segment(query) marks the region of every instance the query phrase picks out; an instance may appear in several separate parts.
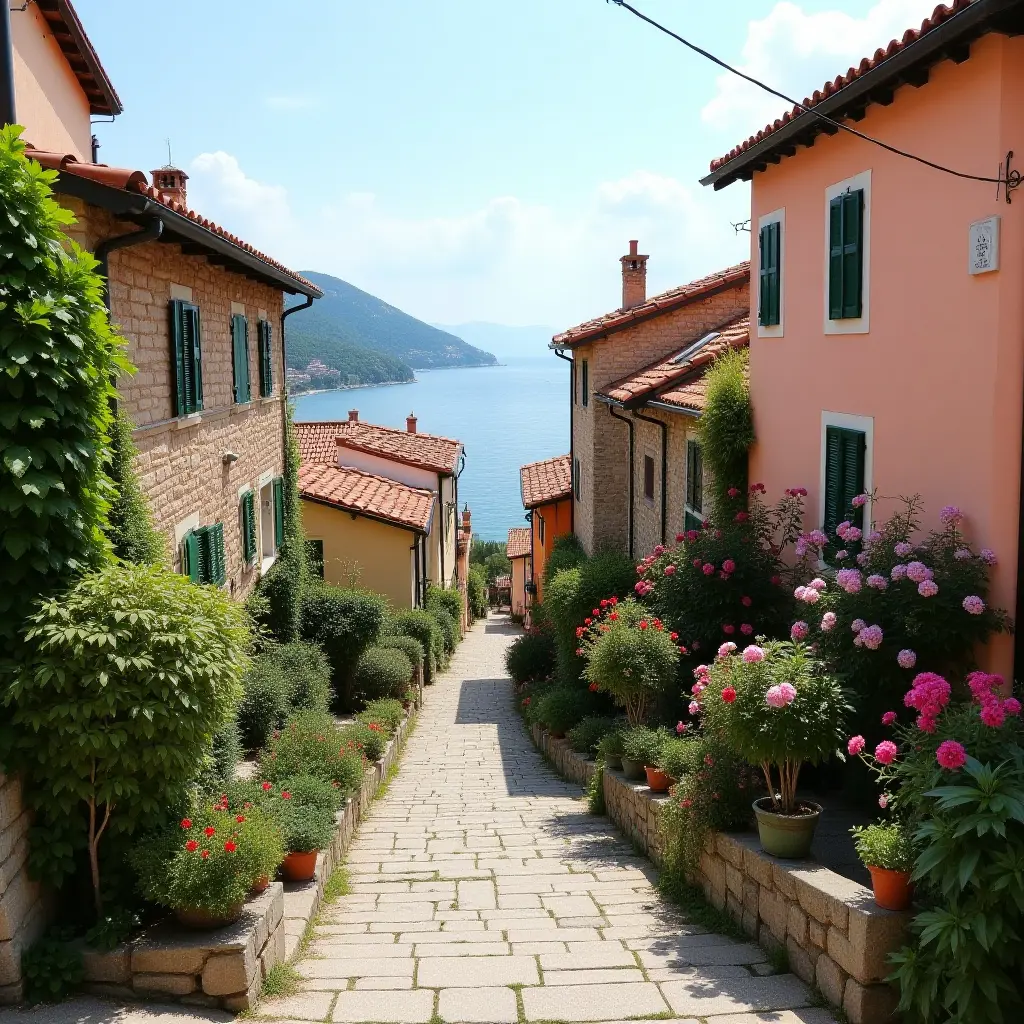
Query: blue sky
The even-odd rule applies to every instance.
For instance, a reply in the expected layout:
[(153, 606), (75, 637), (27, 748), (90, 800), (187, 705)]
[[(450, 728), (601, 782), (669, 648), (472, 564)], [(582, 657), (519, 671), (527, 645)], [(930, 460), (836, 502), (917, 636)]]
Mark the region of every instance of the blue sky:
[[(659, 291), (747, 257), (750, 238), (729, 226), (747, 215), (750, 194), (741, 184), (716, 194), (697, 183), (711, 160), (782, 112), (778, 102), (734, 80), (605, 0), (188, 0), (142, 9), (136, 0), (76, 0), (76, 7), (126, 107), (114, 125), (97, 125), (103, 162), (150, 169), (164, 163), (170, 137), (175, 161), (191, 174), (189, 204), (293, 267), (335, 274), (428, 321), (453, 324), (472, 320), (563, 327), (619, 305), (618, 259), (633, 236), (650, 255), (649, 291)], [(633, 0), (643, 11), (800, 98), (929, 14), (933, 0), (726, 0)]]

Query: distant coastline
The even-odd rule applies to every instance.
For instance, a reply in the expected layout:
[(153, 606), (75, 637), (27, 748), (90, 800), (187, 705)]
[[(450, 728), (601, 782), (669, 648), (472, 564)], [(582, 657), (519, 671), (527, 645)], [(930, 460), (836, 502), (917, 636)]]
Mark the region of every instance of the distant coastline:
[[(325, 388), (305, 390), (289, 390), (289, 395), (293, 397), (389, 386), (411, 385), (418, 382), (418, 378), (415, 377), (411, 380), (382, 381), (342, 385), (336, 388)], [(495, 368), (508, 366), (507, 364), (499, 362), (491, 363), (472, 363), (449, 366), (415, 368), (416, 373), (428, 373), (446, 370), (474, 368)]]

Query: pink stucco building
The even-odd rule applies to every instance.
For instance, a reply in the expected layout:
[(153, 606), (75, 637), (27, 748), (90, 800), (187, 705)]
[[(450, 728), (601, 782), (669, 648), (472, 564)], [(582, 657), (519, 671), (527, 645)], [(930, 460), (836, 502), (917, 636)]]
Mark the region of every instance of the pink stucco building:
[[(796, 109), (713, 164), (704, 182), (720, 189), (739, 179), (752, 183), (751, 390), (758, 438), (751, 456), (751, 480), (764, 481), (770, 495), (797, 484), (808, 488), (809, 528), (833, 525), (857, 487), (889, 496), (920, 494), (926, 504), (926, 527), (935, 526), (941, 506), (954, 503), (967, 513), (971, 541), (998, 552), (992, 599), (1019, 619), (1022, 417), (1024, 402), (1024, 188), (1014, 191), (1012, 170), (1024, 162), (1024, 0), (958, 0), (804, 101), (811, 110)], [(820, 114), (945, 167), (1003, 183), (958, 177), (885, 150), (822, 121)], [(986, 657), (993, 670), (1009, 674), (1014, 660), (1013, 640), (1002, 636)], [(887, 519), (893, 501), (880, 497), (868, 518)], [(1017, 673), (1024, 663), (1018, 639)]]

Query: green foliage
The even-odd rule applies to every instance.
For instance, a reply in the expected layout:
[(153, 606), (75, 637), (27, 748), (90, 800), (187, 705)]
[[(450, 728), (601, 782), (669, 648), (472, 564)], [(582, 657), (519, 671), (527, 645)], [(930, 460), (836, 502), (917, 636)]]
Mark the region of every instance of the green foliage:
[(303, 640), (320, 646), (331, 664), (333, 685), (337, 699), (345, 709), (353, 707), (353, 688), (355, 667), (362, 653), (375, 642), (381, 633), (387, 609), (384, 597), (366, 591), (343, 589), (320, 581), (311, 583), (304, 589), (301, 610), (301, 635)]
[(278, 821), (283, 833), (286, 852), (309, 852), (326, 848), (333, 839), (336, 825), (333, 812), (316, 805), (282, 802), (278, 812)]
[(294, 358), (292, 350), (294, 328), (289, 330), (289, 362), (295, 365), (310, 357), (305, 354), (308, 348), (320, 354), (311, 357), (321, 361), (327, 369), (314, 372), (307, 362), (304, 371), (310, 377), (309, 381), (297, 381), (290, 385), (290, 390), (296, 394), (320, 390), (332, 390), (345, 387), (390, 383), (411, 382), (415, 380), (414, 370), (402, 360), (352, 344), (346, 344), (321, 337), (310, 338), (311, 346), (302, 346), (300, 337), (300, 356)]
[(712, 507), (715, 512), (730, 505), (727, 489), (733, 487), (746, 492), (748, 451), (755, 439), (748, 375), (749, 350), (731, 350), (716, 359), (706, 374), (706, 393), (705, 408), (700, 420), (698, 435), (703, 462), (711, 477)]
[(596, 716), (591, 716), (583, 719), (567, 732), (567, 737), (571, 746), (574, 751), (592, 756), (596, 753), (599, 743), (606, 734), (615, 728), (615, 720), (606, 717)]
[(329, 709), (332, 699), (330, 679), (331, 675), (331, 666), (323, 651), (315, 645), (299, 641), (295, 641), (270, 650), (265, 656), (278, 665), (290, 685), (289, 702), (291, 710), (325, 711)]
[(668, 738), (663, 744), (656, 759), (656, 765), (672, 779), (679, 781), (687, 771), (695, 770), (694, 755), (695, 740), (691, 738)]
[(107, 531), (115, 556), (125, 561), (140, 564), (162, 565), (166, 563), (167, 549), (166, 539), (154, 528), (151, 508), (140, 487), (135, 463), (138, 453), (132, 437), (132, 423), (123, 411), (119, 411), (114, 419), (111, 440), (110, 476), (116, 488), (116, 495), (109, 510)]
[(578, 567), (586, 561), (587, 557), (581, 543), (574, 534), (565, 534), (555, 539), (552, 549), (544, 568), (544, 581), (545, 587), (561, 571)]
[(227, 720), (213, 736), (209, 771), (200, 776), (200, 785), (204, 788), (212, 788), (221, 787), (235, 778), (236, 768), (244, 753), (237, 721), (234, 717)]
[(354, 748), (361, 751), (368, 761), (375, 762), (381, 759), (387, 746), (389, 737), (384, 727), (376, 722), (365, 723), (360, 721), (344, 727), (341, 731), (342, 740), (347, 744), (352, 744)]
[[(301, 596), (300, 592), (309, 574), (306, 541), (302, 521), (302, 505), (299, 493), (298, 478), (301, 465), (301, 455), (294, 420), (294, 405), (286, 401), (283, 406), (284, 428), (284, 512), (283, 535), (280, 552), (280, 559), (286, 562), (292, 570), (294, 591), (289, 603), (292, 608), (299, 607)], [(294, 635), (279, 638), (283, 641), (294, 639)]]
[(293, 564), (284, 558), (279, 558), (270, 569), (256, 584), (246, 601), (247, 609), (257, 625), (274, 640), (280, 643), (288, 643), (296, 639), (299, 634), (302, 590), (300, 576)]
[(424, 683), (432, 683), (436, 667), (444, 661), (444, 637), (439, 624), (434, 617), (422, 609), (412, 609), (396, 613), (391, 619), (391, 628), (400, 635), (410, 636), (419, 641), (428, 655), (424, 667), (425, 672)]
[(447, 609), (436, 607), (429, 612), (437, 622), (440, 628), (443, 640), (444, 659), (446, 664), (461, 640), (461, 635), (459, 621), (451, 616)]
[(237, 721), (242, 744), (247, 749), (252, 750), (260, 748), (266, 743), (272, 732), (283, 725), (290, 711), (290, 684), (278, 664), (269, 656), (262, 656), (253, 660), (242, 681), (243, 695), (237, 710)]
[(604, 774), (605, 766), (603, 762), (598, 762), (588, 782), (586, 793), (587, 797), (588, 812), (593, 815), (604, 815), (606, 811), (606, 803), (604, 795)]
[[(779, 775), (778, 796), (774, 782), (770, 795), (775, 811), (792, 815), (797, 807), (796, 793), (800, 769), (803, 763), (817, 764), (836, 753), (841, 758), (845, 721), (852, 709), (840, 685), (800, 643), (774, 641), (764, 644), (762, 660), (750, 661), (737, 654), (717, 658), (712, 666), (705, 690), (698, 696), (706, 732), (721, 739), (731, 751), (760, 768), (767, 779), (774, 768)], [(768, 699), (769, 691), (788, 685), (794, 694), (781, 706), (774, 706)]]
[(425, 602), (427, 610), (432, 612), (438, 609), (445, 609), (456, 623), (461, 620), (463, 605), (461, 592), (455, 588), (444, 588), (431, 584), (428, 588)]
[(335, 781), (347, 789), (355, 777), (357, 785), (363, 770), (363, 751), (348, 730), (340, 730), (331, 715), (321, 712), (302, 712), (295, 715), (278, 734), (273, 736), (260, 754), (259, 767), (262, 778), (275, 782), (302, 774), (310, 774), (328, 781)]
[(376, 647), (397, 649), (405, 654), (414, 668), (422, 667), (425, 657), (423, 644), (412, 636), (400, 635), (392, 635), (384, 634), (377, 642)]
[(84, 979), (84, 965), (81, 952), (70, 942), (55, 935), (47, 935), (22, 953), (21, 964), (24, 983), (25, 1001), (31, 1004), (60, 1002), (73, 992)]
[(644, 726), (636, 726), (626, 730), (623, 734), (622, 745), (622, 755), (630, 760), (639, 762), (643, 766), (656, 765), (659, 759), (662, 748), (669, 736), (665, 730), (649, 728)]
[(84, 941), (90, 949), (106, 952), (112, 951), (122, 944), (128, 941), (141, 924), (139, 916), (122, 908), (104, 914), (98, 921), (85, 932)]
[(408, 686), (413, 672), (412, 664), (403, 652), (395, 648), (372, 646), (365, 650), (360, 657), (355, 670), (353, 689), (356, 699), (361, 702), (374, 701), (402, 695)]
[(487, 584), (486, 572), (480, 565), (470, 565), (467, 575), (467, 595), (470, 613), (473, 619), (486, 618), (488, 611)]
[(604, 734), (598, 743), (597, 752), (599, 758), (606, 760), (612, 757), (621, 758), (624, 748), (625, 731), (620, 720), (616, 725)]
[[(25, 775), (40, 831), (32, 845), (35, 869), (55, 885), (72, 869), (71, 850), (87, 837), (98, 912), (100, 903), (98, 846), (106, 824), (112, 832), (128, 831), (179, 802), (202, 770), (214, 736), (230, 719), (240, 695), (248, 636), (243, 610), (216, 587), (196, 587), (183, 577), (152, 566), (112, 565), (82, 578), (64, 594), (42, 603), (25, 633), (25, 658), (0, 697), (10, 716), (2, 762)], [(85, 820), (84, 809), (92, 813), (88, 836), (68, 832)], [(52, 825), (65, 837), (58, 841), (46, 833)]]
[(7, 126), (0, 129), (0, 303), (0, 443), (3, 469), (0, 479), (0, 658), (20, 657), (19, 632), (37, 597), (49, 597), (83, 571), (103, 564), (111, 548), (103, 532), (114, 491), (105, 474), (113, 419), (114, 378), (129, 367), (121, 353), (122, 343), (109, 326), (97, 261), (61, 232), (75, 220), (52, 199), (51, 186), (58, 174), (26, 159), (21, 127)]
[(511, 561), (504, 552), (497, 552), (488, 556), (484, 564), (484, 569), (489, 584), (494, 584), (500, 576), (508, 576), (511, 572)]
[(650, 706), (675, 681), (679, 660), (679, 647), (674, 635), (666, 631), (660, 620), (650, 616), (648, 610), (631, 598), (625, 601), (608, 604), (594, 618), (588, 617), (578, 631), (577, 640), (586, 660), (585, 675), (595, 689), (610, 693), (618, 705), (624, 707), (631, 726), (645, 722)]
[(392, 736), (405, 718), (405, 710), (400, 700), (390, 699), (381, 699), (369, 702), (357, 718), (365, 724), (376, 723), (383, 727), (388, 736)]
[(557, 686), (549, 689), (538, 697), (533, 719), (541, 724), (553, 734), (563, 735), (587, 714), (586, 692), (573, 687)]
[(286, 961), (278, 961), (267, 971), (261, 992), (261, 997), (269, 998), (293, 995), (298, 991), (303, 979), (294, 965)]
[(899, 821), (877, 822), (867, 826), (854, 826), (850, 831), (854, 838), (857, 854), (865, 866), (876, 867), (894, 871), (909, 872), (913, 869), (916, 855), (914, 839), (911, 831)]
[(469, 559), (471, 565), (476, 564), (483, 567), (490, 556), (496, 554), (505, 554), (507, 547), (507, 541), (486, 541), (474, 534), (471, 545)]
[(550, 677), (556, 669), (556, 656), (554, 640), (549, 631), (531, 629), (514, 640), (507, 650), (505, 656), (505, 666), (510, 676), (515, 682), (520, 684)]

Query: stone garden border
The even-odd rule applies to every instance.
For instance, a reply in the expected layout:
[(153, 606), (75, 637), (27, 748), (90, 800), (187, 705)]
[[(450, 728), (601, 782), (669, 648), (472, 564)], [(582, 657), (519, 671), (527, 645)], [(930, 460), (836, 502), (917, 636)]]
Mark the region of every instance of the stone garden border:
[[(777, 859), (762, 852), (756, 833), (713, 833), (707, 838), (698, 874), (691, 881), (702, 887), (709, 902), (732, 917), (746, 933), (768, 949), (785, 948), (792, 971), (806, 983), (816, 985), (830, 1005), (842, 1008), (851, 1024), (877, 1024), (890, 1018), (898, 999), (894, 987), (882, 981), (890, 971), (886, 957), (903, 944), (912, 912), (895, 913), (876, 906), (871, 890), (815, 862)], [(603, 779), (606, 815), (658, 865), (663, 861), (664, 840), (659, 827), (660, 811), (670, 797), (652, 794), (646, 785), (628, 781), (621, 772), (605, 769)], [(529, 729), (534, 742), (562, 776), (587, 788), (596, 770), (595, 762), (572, 750), (566, 739), (554, 739), (536, 723)]]
[(251, 1009), (256, 1005), (266, 977), (273, 966), (291, 957), (321, 904), (326, 881), (343, 859), (360, 820), (397, 760), (414, 721), (415, 711), (408, 713), (390, 741), (384, 755), (365, 774), (362, 785), (337, 814), (337, 829), (331, 846), (319, 852), (315, 879), (308, 883), (272, 883), (264, 893), (250, 900), (236, 924), (210, 932), (188, 931), (170, 919), (153, 926), (136, 939), (107, 953), (82, 948), (85, 973), (84, 992), (120, 999), (150, 999), (226, 1009), (235, 1012)]

